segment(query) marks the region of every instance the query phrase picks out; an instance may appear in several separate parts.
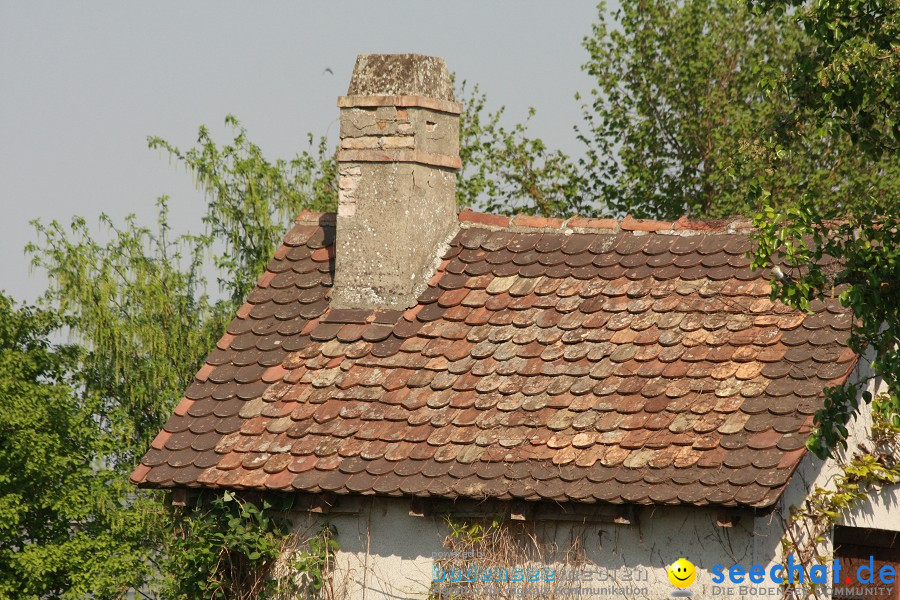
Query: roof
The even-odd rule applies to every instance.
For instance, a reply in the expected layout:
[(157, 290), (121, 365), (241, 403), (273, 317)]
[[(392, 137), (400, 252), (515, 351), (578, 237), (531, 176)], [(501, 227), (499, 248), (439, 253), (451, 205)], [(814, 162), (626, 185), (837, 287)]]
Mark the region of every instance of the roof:
[(844, 383), (858, 359), (846, 346), (852, 316), (835, 301), (813, 303), (812, 314), (802, 314), (771, 299), (767, 272), (750, 271), (748, 221), (714, 222), (516, 218), (465, 212), (460, 215), (461, 227), (416, 306), (404, 312), (336, 309), (329, 307), (334, 258), (334, 215), (302, 214), (131, 478), (145, 487), (202, 487), (427, 497), (763, 507), (775, 503), (804, 454), (814, 412), (822, 406), (823, 388)]

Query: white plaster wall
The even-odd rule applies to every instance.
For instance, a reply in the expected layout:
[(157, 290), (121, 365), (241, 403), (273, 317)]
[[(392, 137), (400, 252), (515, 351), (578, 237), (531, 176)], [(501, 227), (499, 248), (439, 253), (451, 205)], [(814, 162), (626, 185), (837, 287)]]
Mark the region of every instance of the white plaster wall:
[(446, 529), (437, 519), (409, 516), (409, 500), (367, 498), (357, 500), (358, 515), (324, 515), (317, 518), (330, 522), (337, 528), (340, 547), (336, 560), (336, 584), (344, 592), (343, 597), (352, 600), (374, 600), (384, 598), (426, 598), (432, 577), (432, 552), (441, 551)]
[[(647, 581), (639, 586), (647, 588), (647, 593), (625, 594), (631, 598), (665, 598), (675, 589), (668, 580), (667, 569), (672, 562), (683, 557), (691, 561), (698, 570), (697, 580), (690, 588), (696, 598), (710, 598), (712, 582), (710, 570), (715, 564), (749, 563), (752, 558), (752, 543), (753, 519), (743, 518), (733, 527), (722, 527), (716, 524), (717, 510), (688, 507), (646, 507), (638, 510), (636, 522), (629, 525), (592, 525), (585, 528), (577, 527), (573, 531), (583, 530), (583, 540), (587, 557), (592, 563), (619, 573), (630, 569), (644, 569), (647, 573)], [(617, 582), (626, 587), (630, 583), (617, 576)]]
[[(842, 525), (900, 531), (900, 485), (883, 488), (879, 493), (872, 495), (842, 519)], [(852, 423), (849, 429), (847, 458), (851, 458), (861, 444), (872, 451), (871, 436), (871, 406), (862, 402), (860, 414)], [(828, 461), (816, 480), (815, 485), (828, 488), (839, 471), (834, 461)], [(874, 396), (886, 391), (886, 385), (879, 379), (871, 380), (867, 388)], [(860, 364), (868, 364), (864, 359)]]
[[(646, 507), (637, 510), (635, 521), (630, 524), (597, 523), (577, 524), (558, 522), (541, 524), (535, 531), (541, 542), (553, 542), (562, 550), (578, 541), (596, 579), (603, 572), (607, 581), (583, 581), (581, 587), (607, 588), (611, 585), (646, 589), (646, 593), (633, 593), (615, 596), (621, 598), (666, 598), (674, 589), (667, 579), (666, 568), (679, 557), (686, 557), (698, 567), (698, 580), (691, 586), (696, 598), (711, 597), (711, 576), (708, 570), (715, 564), (752, 563), (754, 519), (745, 518), (732, 527), (727, 528), (716, 525), (716, 511), (693, 508), (669, 507)], [(433, 555), (446, 551), (443, 542), (449, 531), (440, 518), (409, 516), (409, 500), (395, 499), (364, 499), (359, 502), (359, 515), (319, 515), (307, 517), (317, 522), (328, 521), (336, 526), (341, 549), (338, 554), (336, 581), (343, 597), (354, 600), (426, 598), (433, 574)], [(558, 587), (574, 584), (557, 582)], [(523, 565), (509, 565), (510, 570)]]

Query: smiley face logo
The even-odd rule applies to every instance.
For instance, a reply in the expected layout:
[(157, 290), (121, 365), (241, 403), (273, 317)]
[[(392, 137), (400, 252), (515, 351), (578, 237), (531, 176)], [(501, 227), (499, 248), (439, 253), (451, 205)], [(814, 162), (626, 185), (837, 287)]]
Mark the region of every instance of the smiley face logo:
[(668, 567), (668, 577), (670, 581), (675, 587), (682, 588), (686, 588), (692, 584), (696, 578), (696, 570), (693, 564), (684, 558), (679, 558)]

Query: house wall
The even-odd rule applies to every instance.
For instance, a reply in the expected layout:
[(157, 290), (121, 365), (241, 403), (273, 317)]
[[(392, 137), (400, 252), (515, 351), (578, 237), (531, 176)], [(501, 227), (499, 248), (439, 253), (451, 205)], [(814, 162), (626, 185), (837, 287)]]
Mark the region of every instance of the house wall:
[[(679, 557), (688, 558), (698, 569), (698, 579), (690, 588), (696, 599), (778, 597), (777, 586), (760, 584), (752, 596), (738, 584), (713, 584), (711, 570), (714, 565), (763, 565), (766, 570), (781, 563), (782, 520), (792, 505), (799, 505), (813, 486), (831, 487), (839, 469), (834, 461), (822, 461), (810, 454), (804, 459), (779, 503), (770, 511), (741, 517), (731, 528), (717, 525), (718, 512), (714, 509), (679, 507), (637, 507), (631, 524), (547, 522), (535, 525), (534, 536), (544, 544), (555, 544), (562, 552), (578, 541), (586, 561), (592, 565), (592, 579), (579, 584), (596, 592), (579, 597), (667, 598), (674, 589), (667, 579), (666, 567)], [(339, 547), (333, 597), (355, 600), (426, 598), (433, 578), (433, 558), (447, 551), (443, 543), (450, 530), (441, 517), (411, 516), (409, 500), (378, 498), (342, 498), (338, 514), (297, 514), (297, 529), (309, 530), (327, 522), (337, 527)], [(900, 531), (900, 486), (893, 486), (863, 503), (841, 521), (844, 525)], [(866, 406), (852, 425), (849, 449), (868, 439), (870, 412)], [(610, 592), (609, 585), (625, 586), (626, 593), (617, 595)], [(882, 388), (876, 381), (869, 387), (874, 394)], [(556, 582), (558, 588), (574, 584)], [(605, 572), (607, 581), (596, 581)], [(770, 593), (760, 594), (762, 586)], [(563, 566), (553, 561), (544, 564)]]
[[(866, 502), (860, 504), (842, 519), (841, 525), (880, 529), (892, 531), (900, 531), (900, 486), (890, 486), (882, 489), (879, 493), (870, 495)], [(864, 405), (860, 412), (860, 416), (855, 419), (850, 428), (848, 449), (850, 457), (860, 445), (867, 445), (871, 450), (871, 444), (867, 442), (871, 439), (871, 405)], [(837, 474), (837, 466), (831, 460), (823, 469), (817, 484), (823, 487), (828, 487), (832, 478)], [(887, 387), (881, 380), (875, 380), (867, 388), (874, 396), (886, 392)]]
[[(548, 522), (538, 525), (533, 533), (542, 543), (554, 545), (561, 553), (578, 543), (588, 564), (596, 566), (588, 569), (590, 580), (579, 583), (584, 588), (607, 588), (611, 585), (623, 586), (630, 592), (624, 597), (643, 598), (666, 597), (674, 588), (667, 580), (666, 567), (679, 557), (688, 557), (700, 570), (697, 581), (691, 588), (699, 598), (712, 584), (708, 568), (715, 564), (753, 563), (752, 519), (742, 519), (733, 528), (716, 525), (716, 511), (675, 507), (647, 507), (638, 509), (632, 524)], [(301, 516), (297, 526), (307, 528), (327, 520), (337, 528), (341, 548), (337, 557), (336, 589), (338, 596), (355, 600), (426, 598), (433, 578), (433, 558), (445, 552), (444, 541), (450, 530), (440, 517), (409, 516), (409, 501), (400, 499), (363, 499), (358, 504), (359, 514)], [(563, 572), (563, 564), (558, 560), (546, 563)], [(573, 582), (555, 581), (557, 588), (572, 586)], [(511, 571), (522, 564), (508, 564)]]

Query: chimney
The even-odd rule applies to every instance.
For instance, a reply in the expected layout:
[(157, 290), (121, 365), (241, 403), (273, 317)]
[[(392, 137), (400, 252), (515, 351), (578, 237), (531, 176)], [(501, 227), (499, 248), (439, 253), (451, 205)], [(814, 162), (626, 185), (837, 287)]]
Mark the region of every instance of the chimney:
[(357, 57), (347, 96), (339, 98), (340, 115), (339, 188), (334, 286), (331, 303), (335, 308), (378, 308), (401, 309), (414, 305), (441, 257), (443, 247), (458, 226), (456, 206), (456, 171), (460, 168), (459, 147), (459, 116), (462, 106), (454, 101), (451, 79), (443, 59), (413, 54), (382, 55), (364, 54)]

